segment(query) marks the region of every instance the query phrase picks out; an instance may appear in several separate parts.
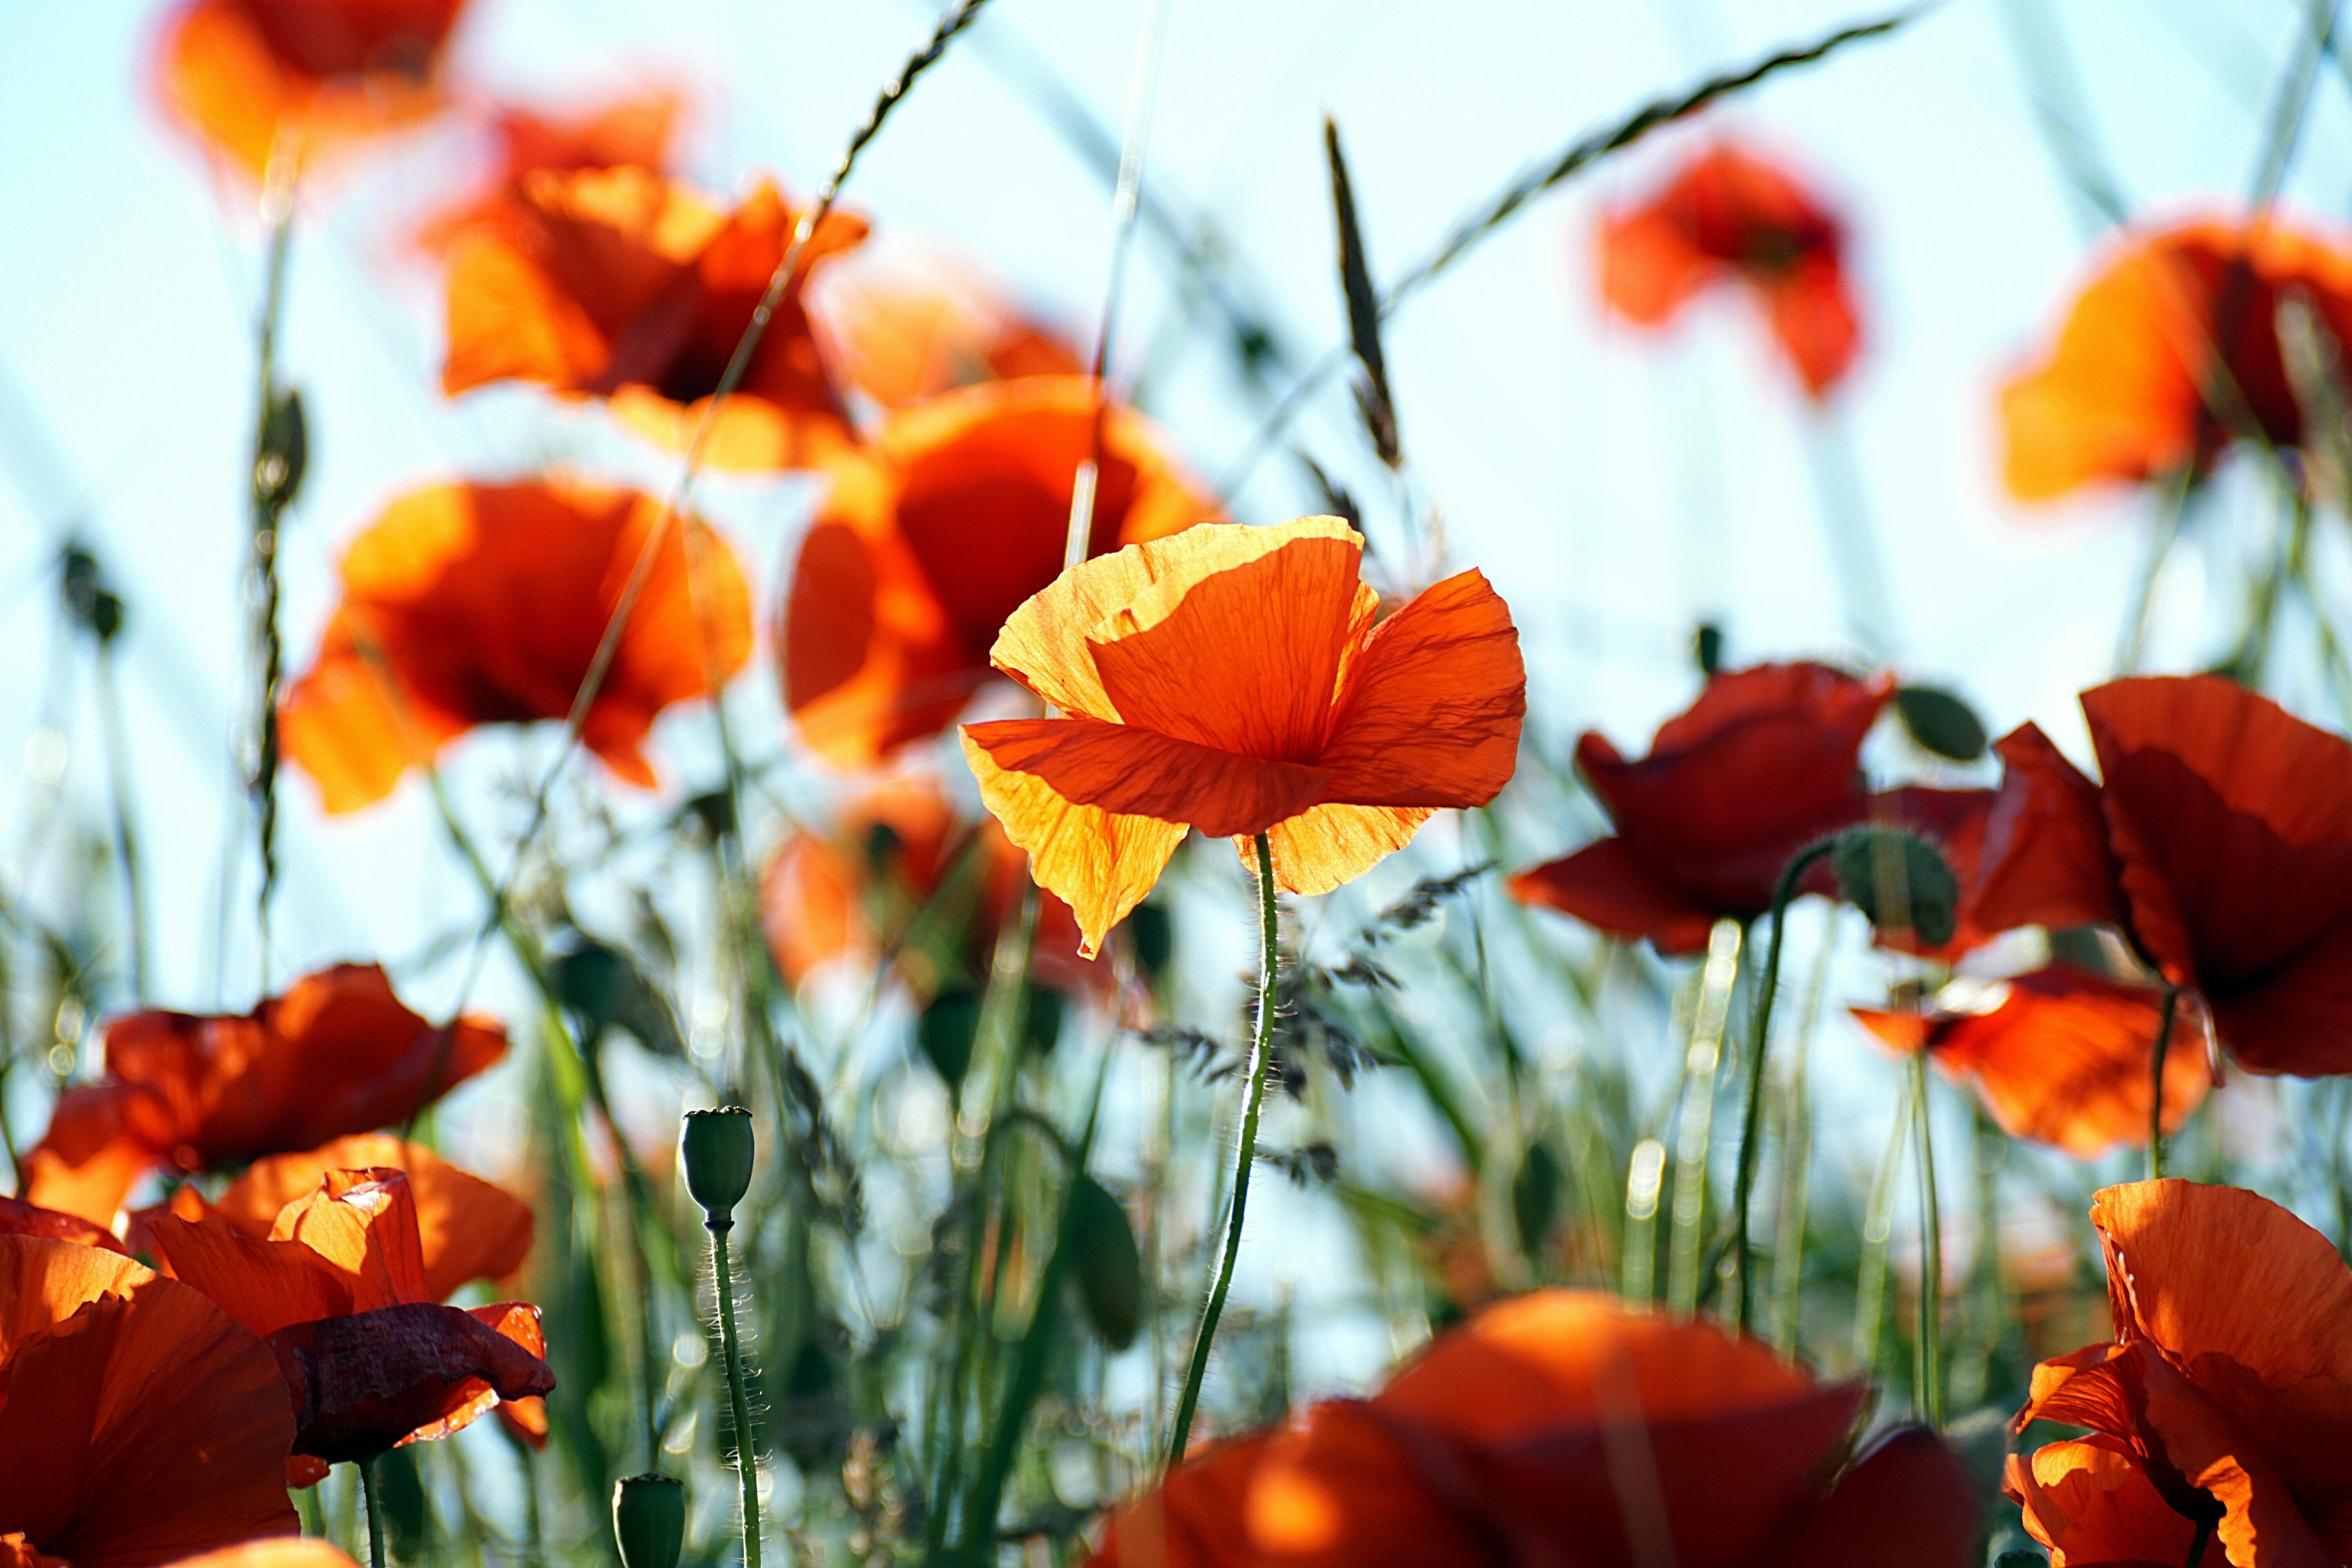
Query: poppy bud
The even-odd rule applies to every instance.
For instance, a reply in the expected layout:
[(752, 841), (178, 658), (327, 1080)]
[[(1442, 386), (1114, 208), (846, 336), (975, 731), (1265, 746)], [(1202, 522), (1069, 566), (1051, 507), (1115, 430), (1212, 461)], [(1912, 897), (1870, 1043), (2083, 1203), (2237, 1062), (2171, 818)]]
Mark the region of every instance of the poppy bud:
[(1939, 848), (1924, 838), (1899, 829), (1866, 826), (1848, 830), (1838, 837), (1830, 855), (1843, 898), (1864, 912), (1881, 931), (1911, 930), (1932, 947), (1951, 942), (1957, 929), (1959, 892), (1957, 878)]
[(614, 1528), (624, 1568), (675, 1568), (680, 1557), (686, 1503), (684, 1485), (677, 1479), (650, 1473), (623, 1479), (615, 1482), (613, 1501)]
[(741, 1106), (691, 1111), (685, 1116), (681, 1142), (681, 1161), (688, 1191), (706, 1214), (706, 1224), (715, 1229), (732, 1225), (732, 1209), (747, 1192), (752, 1173), (755, 1146), (751, 1114)]

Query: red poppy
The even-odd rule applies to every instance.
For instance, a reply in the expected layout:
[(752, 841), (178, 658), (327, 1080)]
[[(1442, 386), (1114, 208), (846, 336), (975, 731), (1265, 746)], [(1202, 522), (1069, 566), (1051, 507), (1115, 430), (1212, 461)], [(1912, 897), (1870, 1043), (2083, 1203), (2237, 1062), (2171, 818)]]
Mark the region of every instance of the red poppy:
[(853, 262), (829, 268), (814, 301), (817, 324), (845, 379), (887, 410), (902, 410), (950, 391), (983, 382), (1077, 374), (1085, 369), (1076, 350), (1062, 335), (1013, 308), (973, 276), (943, 264), (888, 269)]
[(2273, 446), (2300, 446), (2306, 420), (2287, 368), (2279, 331), (2280, 308), (2290, 298), (2305, 303), (2339, 345), (2352, 342), (2352, 247), (2344, 240), (2263, 219), (2246, 223), (2199, 221), (2129, 237), (2114, 248), (2075, 299), (2048, 355), (2003, 388), (2000, 411), (2005, 437), (2004, 476), (2011, 493), (2023, 500), (2047, 500), (2098, 480), (2137, 481), (2179, 471), (2186, 464), (2205, 471), (2231, 441), (2252, 430)]
[(1761, 1347), (1707, 1323), (1646, 1313), (1597, 1291), (1549, 1290), (1495, 1305), (1443, 1335), (1370, 1399), (1321, 1402), (1269, 1436), (1213, 1447), (1174, 1471), (1158, 1491), (1114, 1513), (1094, 1568), (1495, 1568), (1539, 1562), (1620, 1568), (1665, 1562), (1737, 1568), (1886, 1561), (1924, 1568), (1967, 1563), (1976, 1545), (1976, 1501), (1958, 1462), (1928, 1433), (1898, 1432), (1840, 1471), (1866, 1392), (1858, 1384), (1821, 1387)]
[[(782, 261), (800, 216), (764, 181), (731, 214), (645, 167), (526, 174), (501, 224), (469, 229), (452, 248), (446, 299), (447, 344), (441, 382), (450, 395), (501, 379), (538, 383), (565, 395), (603, 397), (621, 420), (673, 450), (686, 450), (775, 269)], [(711, 429), (703, 458), (715, 468), (758, 470), (810, 466), (846, 446), (850, 437), (842, 404), (811, 333), (801, 294), (809, 268), (863, 240), (864, 220), (834, 213), (818, 227), (741, 378)]]
[(1078, 564), (1021, 605), (1005, 622), (990, 658), (1064, 716), (965, 725), (961, 736), (984, 803), (1030, 858), (1034, 880), (1072, 905), (1087, 955), (1152, 887), (1189, 827), (1234, 839), (1247, 859), (1253, 835), (1267, 835), (1276, 884), (1294, 893), (1328, 893), (1408, 843), (1435, 808), (1485, 805), (1513, 774), (1525, 702), (1525, 674), (1508, 608), (1476, 570), (1444, 579), (1377, 623), (1378, 596), (1358, 579), (1363, 539), (1338, 518), (1308, 518), (1269, 528), (1198, 528)]
[(1695, 157), (1647, 205), (1605, 214), (1600, 231), (1601, 289), (1607, 305), (1632, 321), (1653, 328), (1668, 322), (1696, 294), (1724, 281), (1738, 281), (1757, 298), (1783, 353), (1811, 397), (1823, 399), (1849, 370), (1862, 346), (1858, 315), (1843, 266), (1844, 227), (1824, 205), (1785, 170), (1735, 146), (1721, 143)]
[(106, 1078), (96, 1086), (68, 1089), (60, 1098), (47, 1135), (24, 1161), (26, 1199), (107, 1226), (141, 1174), (157, 1165), (185, 1173), (233, 1165), (278, 1152), (310, 1148), (346, 1133), (400, 1122), (505, 1054), (505, 1031), (490, 1019), (467, 1015), (445, 1030), (401, 1005), (381, 966), (346, 964), (305, 976), (248, 1015), (213, 1017), (154, 1010), (114, 1019), (105, 1030)]
[(633, 165), (661, 172), (667, 168), (681, 101), (676, 93), (661, 92), (617, 100), (583, 114), (556, 118), (511, 105), (498, 111), (493, 127), (499, 147), (498, 169), (480, 191), (452, 205), (422, 226), (419, 238), (429, 250), (443, 251), (467, 228), (481, 224), (502, 225), (517, 221), (517, 190), (530, 175), (543, 171), (556, 174)]
[(265, 178), (275, 154), (303, 161), (330, 148), (378, 134), (429, 115), (441, 105), (441, 61), (466, 0), (193, 0), (175, 8), (166, 25), (160, 64), (162, 95), (168, 110), (215, 153), (258, 180)]
[[(2011, 1135), (2050, 1143), (2083, 1159), (2095, 1159), (2119, 1144), (2146, 1145), (2150, 1129), (2151, 1052), (2161, 1026), (2161, 995), (2145, 985), (2128, 985), (2061, 965), (1985, 985), (1948, 987), (1945, 1003), (1928, 1013), (1853, 1009), (1855, 1016), (1885, 1043), (1902, 1054), (1924, 1048), (1948, 1076), (1973, 1083), (1996, 1122)], [(2166, 1129), (2176, 1131), (2213, 1084), (2205, 1046), (2207, 1026), (2194, 996), (2178, 1004), (2165, 1068)]]
[[(887, 421), (866, 451), (834, 465), (829, 496), (802, 542), (776, 641), (782, 651), (785, 700), (803, 741), (831, 762), (860, 768), (949, 726), (992, 675), (988, 651), (1016, 606), (1054, 581), (1065, 560), (1076, 475), (1094, 448), (1097, 393), (1090, 378), (1066, 376), (982, 384), (934, 399)], [(1105, 412), (1090, 555), (1221, 520), (1216, 507), (1169, 457), (1164, 438), (1137, 414), (1115, 405)]]
[(60, 1240), (0, 1232), (0, 1564), (7, 1568), (145, 1568), (264, 1534), (292, 1534), (299, 1523), (283, 1488), (283, 1468), (295, 1429), (271, 1352), (202, 1295), (114, 1253)]
[(174, 1276), (206, 1295), (275, 1350), (298, 1420), (293, 1452), (331, 1461), (364, 1458), (400, 1444), (453, 1434), (502, 1400), (545, 1394), (553, 1387), (535, 1307), (512, 1302), (465, 1310), (438, 1304), (436, 1292), (453, 1266), (443, 1253), (443, 1278), (436, 1279), (425, 1262), (415, 1189), (401, 1169), (329, 1170), (312, 1193), (284, 1206), (264, 1239), (192, 1196), (142, 1216), (157, 1254)]
[(283, 705), (284, 752), (315, 781), (327, 812), (346, 813), (383, 799), (410, 768), (429, 765), (444, 746), (476, 725), (566, 719), (649, 541), (661, 537), (583, 729), (582, 741), (621, 780), (647, 788), (658, 781), (641, 750), (656, 717), (670, 705), (708, 696), (748, 660), (752, 637), (747, 583), (730, 547), (698, 520), (668, 522), (663, 503), (638, 492), (562, 479), (523, 484), (436, 486), (403, 496), (350, 545), (341, 563), (342, 595), (312, 667), (290, 686)]
[(2222, 1042), (2253, 1071), (2307, 1075), (2352, 1071), (2352, 743), (2296, 720), (2273, 702), (2217, 676), (2135, 678), (2096, 688), (2081, 697), (2103, 778), (2095, 787), (2029, 726), (2001, 742), (2011, 765), (1990, 823), (1974, 903), (1987, 926), (2116, 923), (2168, 983), (2202, 994)]
[(1579, 768), (1609, 813), (1617, 834), (1512, 878), (1509, 890), (1522, 901), (1552, 907), (1620, 936), (1648, 938), (1663, 953), (1701, 952), (1718, 919), (1750, 920), (1769, 910), (1781, 873), (1798, 852), (1822, 837), (1864, 820), (1872, 807), (1860, 771), (1860, 747), (1894, 690), (1886, 675), (1862, 680), (1816, 663), (1760, 666), (1715, 676), (1692, 707), (1660, 727), (1645, 757), (1627, 760), (1598, 731), (1586, 731), (1576, 749)]
[(2041, 1419), (2091, 1429), (2091, 1438), (2009, 1461), (2008, 1489), (2024, 1504), (2027, 1530), (2053, 1548), (2053, 1568), (2114, 1563), (2183, 1563), (2200, 1524), (2211, 1528), (2211, 1567), (2341, 1563), (2352, 1558), (2352, 1270), (2326, 1237), (2271, 1201), (2235, 1188), (2163, 1179), (2104, 1189), (2090, 1211), (2105, 1251), (2115, 1340), (2040, 1363), (2013, 1431)]

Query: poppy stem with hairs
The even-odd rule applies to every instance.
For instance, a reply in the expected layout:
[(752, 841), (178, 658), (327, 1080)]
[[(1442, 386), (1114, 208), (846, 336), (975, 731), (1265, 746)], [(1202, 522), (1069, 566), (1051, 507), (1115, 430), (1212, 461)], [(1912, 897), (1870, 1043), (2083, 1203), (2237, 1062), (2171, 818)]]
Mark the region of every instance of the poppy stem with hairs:
[(1237, 1139), (1234, 1173), (1226, 1231), (1216, 1274), (1203, 1308), (1169, 1437), (1168, 1468), (1172, 1468), (1183, 1459), (1214, 1336), (1238, 1258), (1258, 1130), (1272, 1057), (1272, 1037), (1277, 1003), (1279, 953), (1276, 893), (1269, 838), (1263, 831), (1255, 837), (1262, 943), (1260, 985), (1255, 1031), (1245, 1079), (1245, 1100)]
[(1940, 1209), (1935, 1167), (1926, 1050), (1914, 1052), (1910, 1060), (1912, 1098), (1921, 1187), (1923, 1255), (1919, 1291), (1918, 1376), (1920, 1410), (1930, 1427), (1940, 1430), (1944, 1421), (1945, 1394), (1940, 1317), (1943, 1283)]
[(1736, 1326), (1743, 1335), (1750, 1331), (1753, 1297), (1750, 1249), (1750, 1211), (1756, 1168), (1760, 1151), (1761, 1112), (1770, 1018), (1778, 988), (1787, 908), (1806, 871), (1831, 853), (1834, 841), (1825, 839), (1801, 851), (1785, 868), (1775, 890), (1770, 914), (1770, 934), (1753, 1016), (1745, 1110), (1736, 1172), (1734, 1203), (1734, 1258), (1737, 1268)]
[(375, 1469), (376, 1460), (373, 1457), (357, 1461), (364, 1501), (369, 1538), (371, 1568), (386, 1568), (385, 1536)]
[(2152, 1049), (2150, 1132), (2148, 1162), (2148, 1180), (2158, 1180), (2163, 1174), (2165, 1074), (2178, 1007), (2179, 987), (2167, 984), (2160, 1005), (2158, 1025)]
[(684, 1119), (679, 1161), (690, 1195), (704, 1211), (710, 1241), (713, 1278), (735, 1441), (735, 1459), (740, 1485), (743, 1568), (761, 1568), (761, 1536), (756, 1455), (744, 1383), (728, 1241), (733, 1222), (733, 1209), (748, 1192), (755, 1158), (751, 1114), (739, 1106), (689, 1112)]

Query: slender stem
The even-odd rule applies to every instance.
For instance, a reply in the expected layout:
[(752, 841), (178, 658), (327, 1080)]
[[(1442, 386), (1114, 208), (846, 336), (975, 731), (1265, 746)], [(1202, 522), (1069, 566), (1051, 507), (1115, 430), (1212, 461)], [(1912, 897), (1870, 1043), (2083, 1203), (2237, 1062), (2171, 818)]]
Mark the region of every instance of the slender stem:
[(385, 1537), (375, 1473), (375, 1458), (370, 1458), (357, 1461), (364, 1500), (369, 1539), (371, 1568), (386, 1568)]
[(735, 1439), (736, 1464), (741, 1489), (741, 1524), (744, 1568), (760, 1568), (761, 1537), (756, 1465), (740, 1348), (727, 1238), (732, 1222), (706, 1223), (710, 1233), (712, 1266)]
[(270, 186), (263, 200), (269, 228), (265, 294), (257, 326), (257, 404), (253, 450), (251, 561), (255, 598), (251, 633), (258, 666), (254, 729), (256, 751), (247, 785), (257, 810), (260, 880), (256, 904), (263, 989), (268, 985), (269, 909), (276, 883), (277, 779), (279, 757), (278, 690), (283, 673), (283, 646), (278, 621), (280, 592), (278, 543), (288, 493), (280, 474), (272, 471), (271, 437), (278, 417), (276, 348), (294, 212), (291, 160), (273, 160)]
[(2152, 1050), (2150, 1131), (2148, 1180), (2158, 1180), (2163, 1174), (2165, 1076), (2169, 1047), (2176, 1019), (2179, 988), (2167, 984), (2161, 1003), (2158, 1026)]
[(149, 992), (149, 974), (142, 876), (131, 801), (131, 771), (111, 647), (102, 642), (96, 652), (99, 710), (107, 760), (116, 851), (122, 878), (133, 1001), (143, 1003)]
[(1234, 1275), (1243, 1232), (1259, 1123), (1269, 1071), (1278, 984), (1278, 912), (1269, 838), (1264, 832), (1255, 837), (1260, 909), (1261, 971), (1257, 1012), (1246, 1080), (1245, 1100), (1237, 1140), (1231, 1203), (1220, 1262), (1202, 1314), (1169, 1438), (1168, 1466), (1172, 1468), (1184, 1456), (1214, 1336)]
[(2158, 525), (2152, 535), (2126, 617), (2116, 662), (2116, 675), (2128, 676), (2137, 668), (2153, 620), (2156, 594), (2166, 565), (2180, 534), (2196, 480), (2197, 468), (2193, 460), (2183, 463), (2167, 484)]
[(2197, 1521), (2184, 1568), (2200, 1568), (2214, 1533), (2215, 1521), (2210, 1519), (2203, 1519)]
[(1919, 1310), (1919, 1378), (1922, 1412), (1930, 1426), (1940, 1428), (1945, 1418), (1940, 1314), (1942, 1285), (1940, 1209), (1935, 1167), (1926, 1051), (1918, 1051), (1911, 1057), (1912, 1089), (1922, 1202), (1923, 1250)]
[(1891, 1125), (1889, 1139), (1872, 1184), (1863, 1230), (1863, 1253), (1858, 1272), (1855, 1318), (1857, 1360), (1864, 1378), (1875, 1378), (1879, 1346), (1886, 1315), (1885, 1295), (1887, 1254), (1890, 1242), (1895, 1178), (1911, 1122), (1907, 1093)]
[(1750, 1330), (1752, 1310), (1752, 1270), (1750, 1256), (1750, 1207), (1758, 1158), (1770, 1018), (1777, 992), (1787, 909), (1805, 871), (1831, 852), (1832, 841), (1826, 840), (1803, 849), (1785, 867), (1774, 893), (1769, 940), (1753, 1014), (1745, 1110), (1735, 1178), (1734, 1210), (1734, 1257), (1738, 1272), (1736, 1326), (1743, 1335)]

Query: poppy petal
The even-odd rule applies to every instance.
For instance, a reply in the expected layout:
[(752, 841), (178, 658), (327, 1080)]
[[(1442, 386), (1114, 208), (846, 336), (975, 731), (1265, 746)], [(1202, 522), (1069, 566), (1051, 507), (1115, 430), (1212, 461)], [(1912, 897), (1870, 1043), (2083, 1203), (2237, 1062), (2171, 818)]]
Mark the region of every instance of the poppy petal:
[(280, 1239), (258, 1239), (244, 1235), (226, 1218), (209, 1210), (194, 1220), (164, 1210), (148, 1210), (142, 1216), (158, 1260), (173, 1276), (209, 1298), (248, 1331), (264, 1338), (288, 1326), (351, 1312), (355, 1297), (353, 1278), (300, 1242)]
[(109, 1226), (139, 1179), (160, 1161), (157, 1150), (125, 1126), (124, 1101), (138, 1091), (113, 1085), (69, 1087), (60, 1094), (52, 1110), (49, 1127), (39, 1143), (26, 1152), (22, 1169), (22, 1198), (41, 1207), (69, 1214), (101, 1226)]
[(53, 1210), (15, 1198), (0, 1197), (0, 1234), (14, 1234), (76, 1243), (129, 1256), (127, 1250), (110, 1230), (96, 1223), (74, 1215)]
[(1966, 1568), (1977, 1556), (1980, 1512), (1973, 1482), (1953, 1452), (1931, 1432), (1911, 1427), (1885, 1436), (1843, 1474), (1826, 1498), (1808, 1510), (1753, 1568), (1808, 1568), (1831, 1561), (1853, 1568)]
[(1769, 277), (1759, 285), (1773, 334), (1811, 397), (1820, 400), (1847, 374), (1862, 347), (1859, 320), (1843, 270), (1833, 258), (1817, 255), (1800, 258), (1785, 271)]
[[(1276, 886), (1300, 896), (1317, 896), (1335, 890), (1411, 842), (1433, 808), (1325, 804), (1279, 821), (1266, 830)], [(1234, 842), (1246, 869), (1255, 875), (1255, 854), (1253, 839), (1237, 837)]]
[(405, 1173), (389, 1167), (362, 1170), (330, 1170), (315, 1191), (284, 1208), (272, 1226), (270, 1240), (299, 1242), (352, 1280), (352, 1310), (363, 1311), (426, 1299), (415, 1204)]
[(293, 1536), (253, 1541), (177, 1560), (168, 1568), (358, 1568), (352, 1559), (321, 1539)]
[[(2011, 1455), (2006, 1462), (2005, 1490), (2021, 1503), (2027, 1532), (2050, 1550), (2051, 1568), (2095, 1568), (2110, 1563), (2130, 1568), (2176, 1568), (2188, 1563), (2197, 1527), (2167, 1502), (2135, 1454), (2119, 1439), (2105, 1436), (2045, 1445), (2031, 1456)], [(2210, 1539), (2194, 1568), (2227, 1568), (2226, 1547)]]
[(1706, 951), (1717, 915), (1668, 883), (1620, 838), (1604, 837), (1567, 857), (1519, 872), (1509, 880), (1508, 891), (1521, 902), (1557, 910), (1629, 941), (1648, 938), (1662, 954), (1677, 955)]
[(1154, 1487), (1114, 1510), (1087, 1568), (1242, 1568), (1252, 1558), (1244, 1521), (1244, 1504), (1269, 1438), (1262, 1434), (1208, 1445), (1190, 1454)]
[(436, 1304), (415, 1303), (288, 1326), (268, 1337), (289, 1389), (293, 1393), (298, 1426), (295, 1449), (333, 1461), (371, 1458), (422, 1430), (488, 1406), (481, 1397), (486, 1387), (500, 1399), (546, 1394), (555, 1380), (542, 1360), (512, 1339), (466, 1311)]
[(1241, 1512), (1252, 1552), (1241, 1561), (1277, 1568), (1484, 1568), (1495, 1560), (1482, 1531), (1430, 1489), (1394, 1425), (1370, 1405), (1349, 1399), (1315, 1404), (1292, 1428), (1276, 1435), (1262, 1451)]
[(2116, 868), (2097, 786), (2078, 771), (2036, 726), (2028, 722), (1998, 742), (1994, 748), (2004, 764), (2003, 777), (1986, 823), (1977, 873), (1964, 890), (1964, 902), (1983, 930), (1998, 931), (2032, 924), (2056, 929), (2086, 924), (2123, 924)]
[[(964, 726), (966, 749), (985, 752), (999, 779), (1032, 779), (1061, 801), (1099, 808), (1114, 816), (1147, 816), (1222, 837), (1259, 833), (1319, 802), (1324, 782), (1318, 769), (1215, 749), (1142, 728), (1082, 718), (1004, 721)], [(1023, 837), (1006, 823), (1017, 844)]]

